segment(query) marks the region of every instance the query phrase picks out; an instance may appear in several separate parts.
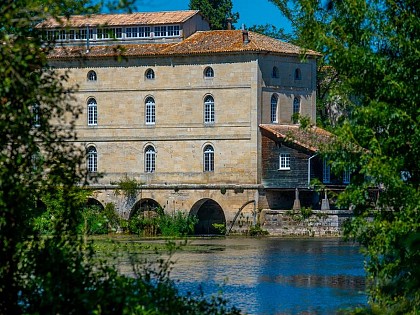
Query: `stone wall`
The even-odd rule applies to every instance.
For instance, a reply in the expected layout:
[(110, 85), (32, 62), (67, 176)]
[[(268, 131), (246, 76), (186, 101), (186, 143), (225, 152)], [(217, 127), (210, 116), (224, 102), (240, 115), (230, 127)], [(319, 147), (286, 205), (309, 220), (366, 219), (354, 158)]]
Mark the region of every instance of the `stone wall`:
[(270, 235), (287, 236), (308, 236), (312, 237), (329, 236), (338, 236), (342, 235), (343, 222), (351, 217), (352, 212), (348, 210), (314, 210), (310, 216), (302, 215), (302, 211), (284, 210), (269, 210), (265, 209), (260, 212), (259, 218), (262, 229), (268, 231)]

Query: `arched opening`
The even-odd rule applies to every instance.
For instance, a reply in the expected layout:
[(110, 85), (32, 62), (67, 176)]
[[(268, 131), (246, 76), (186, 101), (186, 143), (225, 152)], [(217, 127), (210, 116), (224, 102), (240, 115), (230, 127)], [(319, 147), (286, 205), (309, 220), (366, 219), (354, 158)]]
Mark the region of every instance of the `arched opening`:
[(140, 200), (136, 202), (132, 209), (129, 217), (131, 218), (135, 216), (144, 215), (152, 215), (152, 213), (157, 214), (164, 210), (163, 209), (160, 205), (159, 203), (152, 199), (146, 198)]
[(198, 222), (195, 227), (195, 231), (194, 231), (196, 235), (209, 234), (215, 234), (219, 235), (223, 234), (226, 226), (226, 221), (224, 213), (222, 207), (215, 201), (211, 199), (202, 199), (194, 204), (189, 214), (197, 216)]
[(101, 202), (97, 200), (94, 198), (88, 198), (86, 202), (86, 205), (89, 207), (95, 207), (99, 209), (101, 211), (105, 210), (104, 209), (104, 207)]

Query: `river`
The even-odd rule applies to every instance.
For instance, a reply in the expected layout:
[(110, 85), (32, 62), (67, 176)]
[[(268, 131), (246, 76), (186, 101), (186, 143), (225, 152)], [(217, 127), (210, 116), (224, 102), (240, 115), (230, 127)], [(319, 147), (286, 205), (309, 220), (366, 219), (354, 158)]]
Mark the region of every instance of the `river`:
[[(202, 238), (190, 240), (189, 245), (194, 246), (194, 250), (183, 250), (175, 252), (172, 258), (174, 262), (171, 278), (177, 281), (177, 286), (181, 292), (196, 292), (200, 285), (206, 295), (216, 294), (219, 290), (223, 290), (223, 295), (234, 305), (248, 314), (262, 315), (297, 314), (334, 314), (340, 309), (367, 304), (367, 298), (364, 292), (365, 282), (362, 256), (357, 245), (337, 239), (322, 238), (318, 239), (258, 238)], [(120, 266), (122, 271), (128, 272), (129, 267)], [(145, 241), (140, 242), (158, 242), (153, 240)]]

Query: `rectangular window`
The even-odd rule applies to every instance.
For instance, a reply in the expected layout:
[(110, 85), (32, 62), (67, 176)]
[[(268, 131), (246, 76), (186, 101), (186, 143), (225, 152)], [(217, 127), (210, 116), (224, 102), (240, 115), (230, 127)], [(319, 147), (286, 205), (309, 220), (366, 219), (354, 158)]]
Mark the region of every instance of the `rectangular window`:
[(281, 153), (279, 159), (279, 170), (290, 170), (290, 154), (288, 153)]
[(60, 30), (58, 34), (58, 40), (64, 40), (66, 39), (66, 35), (65, 30)]
[(151, 30), (150, 27), (139, 27), (138, 37), (141, 38), (146, 38), (150, 37)]
[(75, 38), (75, 30), (69, 30), (68, 37), (70, 40), (74, 40)]
[(109, 37), (109, 35), (108, 30), (104, 29), (97, 29), (97, 39), (108, 39)]
[(324, 157), (323, 164), (323, 183), (330, 183), (331, 179), (330, 177), (331, 175), (331, 167), (328, 160), (325, 158)]
[(180, 27), (177, 25), (173, 26), (168, 26), (168, 36), (173, 36), (171, 37), (178, 36), (180, 35)]
[(350, 182), (350, 171), (351, 170), (348, 169), (344, 170), (343, 175), (343, 184), (349, 184)]
[(114, 30), (115, 32), (115, 36), (113, 37), (118, 38), (122, 38), (122, 28), (115, 28)]
[(138, 28), (136, 27), (129, 27), (127, 28), (126, 29), (126, 38), (134, 38), (138, 37)]
[(154, 29), (154, 36), (157, 37), (163, 37), (167, 36), (166, 32), (166, 28), (168, 27), (164, 26), (155, 26)]

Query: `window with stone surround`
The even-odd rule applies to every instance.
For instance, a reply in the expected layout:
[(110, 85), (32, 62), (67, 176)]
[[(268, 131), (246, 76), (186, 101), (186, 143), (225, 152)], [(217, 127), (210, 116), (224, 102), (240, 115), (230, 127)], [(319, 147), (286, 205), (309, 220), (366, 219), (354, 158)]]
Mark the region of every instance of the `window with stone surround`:
[(290, 163), (291, 158), (289, 153), (280, 153), (279, 158), (279, 170), (291, 170)]
[(204, 123), (207, 124), (213, 124), (215, 121), (215, 107), (214, 98), (210, 95), (209, 95), (205, 97), (204, 104)]
[(98, 162), (97, 155), (97, 151), (95, 147), (93, 146), (89, 146), (87, 149), (87, 169), (89, 173), (96, 173), (97, 171)]
[(203, 167), (204, 172), (214, 172), (214, 150), (213, 146), (209, 145), (206, 145), (203, 151), (203, 161), (204, 169)]
[(95, 71), (92, 70), (88, 72), (87, 77), (88, 81), (97, 81), (97, 75)]
[(87, 103), (88, 112), (87, 115), (88, 121), (88, 125), (91, 126), (97, 125), (98, 121), (97, 104), (96, 100), (94, 98), (90, 98)]
[(155, 102), (153, 98), (154, 97), (147, 97), (145, 103), (145, 123), (148, 125), (154, 125), (156, 120), (155, 111)]
[(278, 100), (278, 96), (275, 94), (273, 94), (271, 98), (271, 121), (272, 123), (276, 123), (278, 122), (277, 115)]
[(146, 70), (145, 74), (145, 78), (149, 80), (151, 80), (155, 79), (155, 73), (153, 69), (150, 68)]
[(155, 149), (152, 145), (148, 145), (145, 150), (145, 172), (147, 173), (151, 173), (155, 172), (156, 160), (156, 153)]
[(210, 67), (206, 67), (204, 71), (204, 77), (207, 78), (213, 78), (214, 76), (214, 72), (213, 68), (209, 66)]

